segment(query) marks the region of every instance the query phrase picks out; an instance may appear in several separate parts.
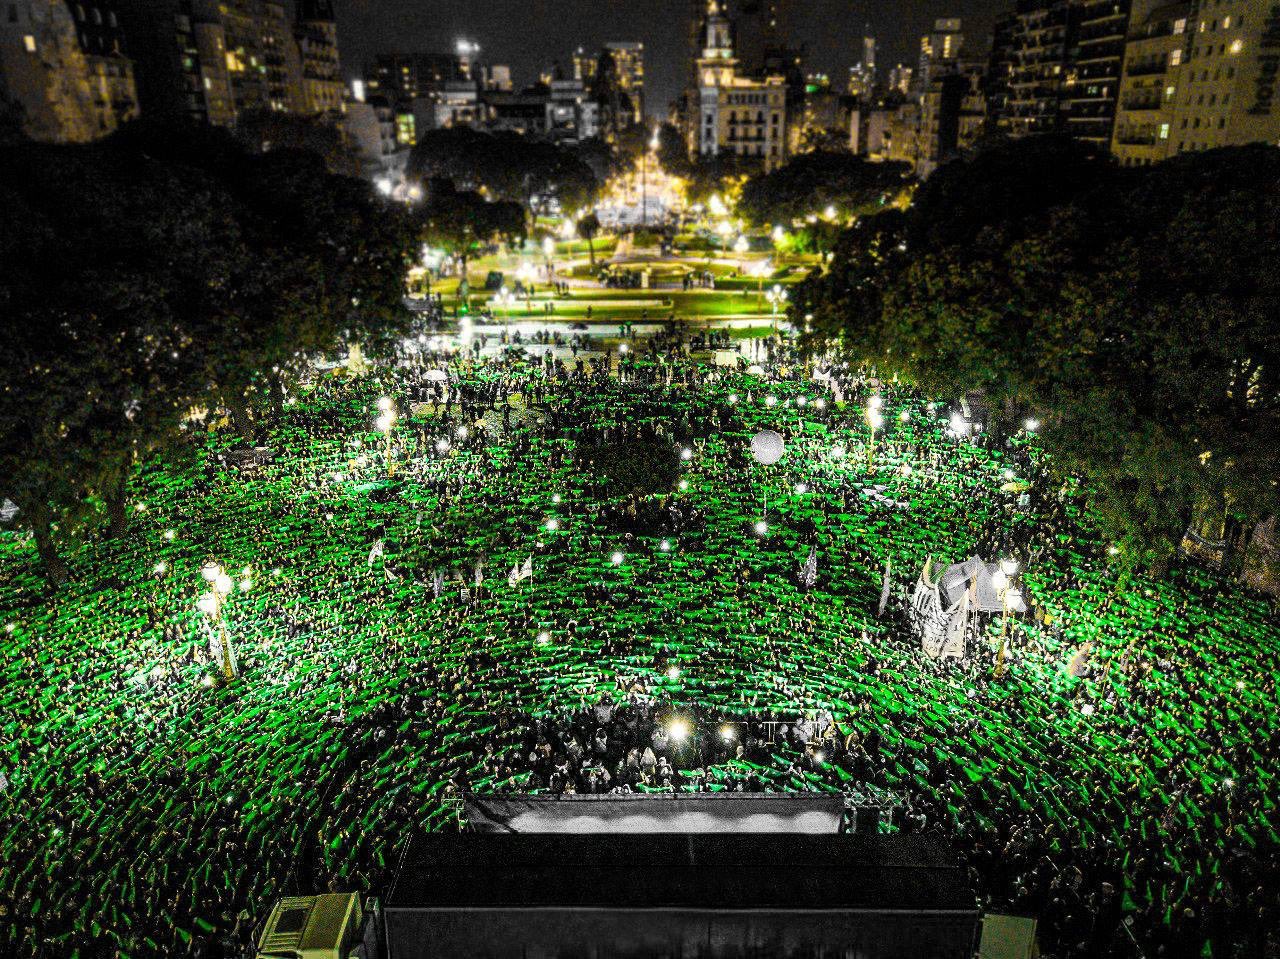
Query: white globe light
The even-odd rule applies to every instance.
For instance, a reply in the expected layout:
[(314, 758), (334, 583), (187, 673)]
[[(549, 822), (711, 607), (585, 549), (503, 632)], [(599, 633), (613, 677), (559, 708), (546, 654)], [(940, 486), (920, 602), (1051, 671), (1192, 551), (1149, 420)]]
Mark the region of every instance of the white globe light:
[(754, 526), (755, 531), (757, 535), (764, 536), (769, 531), (768, 523), (764, 520), (758, 520)]
[(614, 565), (621, 565), (624, 560), (624, 555), (620, 552), (614, 552), (611, 556), (611, 563)]
[(224, 595), (230, 592), (233, 586), (233, 582), (231, 578), (224, 573), (220, 573), (214, 581), (213, 585), (216, 592)]
[(207, 615), (212, 616), (216, 612), (217, 606), (217, 600), (213, 593), (208, 592), (201, 595), (197, 601), (197, 605), (200, 611)]
[(202, 566), (201, 571), (202, 578), (207, 582), (211, 583), (215, 581), (222, 572), (220, 565), (215, 562), (210, 561)]
[(766, 430), (758, 433), (751, 439), (751, 450), (753, 458), (762, 465), (773, 465), (781, 459), (785, 452), (785, 444), (783, 439), (776, 431)]

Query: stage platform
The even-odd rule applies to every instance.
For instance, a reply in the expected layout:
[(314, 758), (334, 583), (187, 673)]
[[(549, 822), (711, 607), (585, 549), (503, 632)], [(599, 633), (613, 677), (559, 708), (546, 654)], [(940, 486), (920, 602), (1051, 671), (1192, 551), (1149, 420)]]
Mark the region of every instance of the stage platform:
[(398, 879), (384, 906), (390, 959), (466, 956), (480, 959), (617, 959), (637, 957), (698, 957), (702, 959), (833, 959), (967, 959), (972, 953), (979, 912), (961, 869), (947, 846), (925, 837), (888, 835), (471, 833), (419, 835), (412, 840)]

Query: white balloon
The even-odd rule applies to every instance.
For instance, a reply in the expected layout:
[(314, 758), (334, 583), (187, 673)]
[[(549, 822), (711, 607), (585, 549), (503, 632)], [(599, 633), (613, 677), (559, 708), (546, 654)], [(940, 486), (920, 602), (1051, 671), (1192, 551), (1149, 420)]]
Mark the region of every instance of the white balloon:
[(769, 430), (758, 432), (751, 440), (751, 447), (753, 458), (762, 465), (773, 465), (781, 459), (785, 451), (785, 445), (782, 437), (776, 432)]

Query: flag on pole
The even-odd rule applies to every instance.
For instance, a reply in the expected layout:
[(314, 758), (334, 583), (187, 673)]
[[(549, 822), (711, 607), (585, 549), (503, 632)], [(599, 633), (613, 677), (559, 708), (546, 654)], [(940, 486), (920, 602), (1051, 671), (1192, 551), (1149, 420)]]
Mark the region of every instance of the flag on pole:
[(384, 555), (384, 540), (378, 539), (374, 544), (370, 551), (367, 561), (367, 568), (371, 569), (375, 559), (380, 558)]
[(438, 570), (433, 573), (432, 586), (434, 597), (438, 599), (442, 594), (444, 586), (444, 575)]
[(522, 580), (533, 577), (533, 567), (532, 556), (529, 556), (526, 560), (523, 565), (519, 564), (514, 565), (508, 576), (508, 585), (513, 587)]
[(812, 589), (816, 582), (817, 570), (817, 555), (816, 546), (812, 546), (809, 555), (800, 572), (800, 580), (805, 589)]
[(890, 595), (891, 583), (891, 559), (887, 559), (884, 572), (882, 588), (877, 616), (883, 616)]
[(3, 770), (0, 770), (0, 792), (4, 792), (8, 790), (9, 786), (9, 781)]
[(477, 590), (483, 585), (483, 562), (477, 561), (474, 574), (474, 583)]

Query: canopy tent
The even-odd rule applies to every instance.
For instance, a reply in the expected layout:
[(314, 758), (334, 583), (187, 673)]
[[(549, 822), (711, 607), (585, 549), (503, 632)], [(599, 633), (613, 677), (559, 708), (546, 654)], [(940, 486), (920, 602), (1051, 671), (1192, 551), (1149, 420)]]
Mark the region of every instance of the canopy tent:
[(846, 805), (840, 793), (690, 793), (686, 794), (535, 795), (468, 796), (464, 802), (464, 819), (476, 832), (541, 833), (753, 833), (838, 834)]

